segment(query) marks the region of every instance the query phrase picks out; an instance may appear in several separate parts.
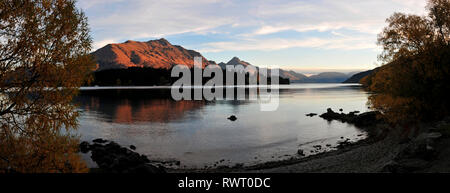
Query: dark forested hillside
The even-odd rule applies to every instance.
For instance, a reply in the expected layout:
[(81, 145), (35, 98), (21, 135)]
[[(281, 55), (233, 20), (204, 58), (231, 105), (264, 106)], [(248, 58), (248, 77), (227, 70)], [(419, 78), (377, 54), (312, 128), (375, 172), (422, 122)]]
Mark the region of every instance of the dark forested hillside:
[[(171, 77), (171, 70), (163, 69), (146, 68), (136, 67), (132, 67), (125, 69), (113, 69), (93, 72), (93, 81), (85, 86), (166, 86), (171, 85), (180, 78), (174, 77), (176, 78)], [(289, 79), (281, 78), (280, 76), (279, 84), (289, 84)], [(203, 78), (203, 83), (204, 83), (211, 78)], [(248, 73), (246, 76), (246, 84), (248, 84)], [(226, 77), (224, 75), (224, 83)], [(235, 79), (237, 77), (235, 74)], [(270, 84), (270, 77), (269, 82)], [(193, 70), (190, 71), (193, 72)]]
[(377, 70), (375, 68), (374, 70), (370, 70), (358, 73), (354, 75), (342, 83), (360, 83), (361, 80), (365, 77), (371, 74), (375, 71)]

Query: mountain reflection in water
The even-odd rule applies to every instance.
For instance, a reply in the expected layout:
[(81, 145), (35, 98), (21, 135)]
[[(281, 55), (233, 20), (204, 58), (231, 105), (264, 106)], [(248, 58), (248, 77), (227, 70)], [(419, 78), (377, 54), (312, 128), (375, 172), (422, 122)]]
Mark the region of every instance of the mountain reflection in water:
[(168, 90), (152, 90), (153, 92), (149, 93), (148, 90), (98, 90), (92, 91), (82, 91), (81, 95), (74, 101), (85, 111), (94, 111), (104, 115), (105, 120), (116, 123), (131, 124), (137, 122), (159, 122), (163, 123), (182, 118), (186, 111), (194, 110), (202, 107), (206, 103), (203, 101), (180, 101), (176, 102), (169, 98), (167, 94)]
[[(224, 160), (223, 165), (232, 165), (237, 163), (252, 164), (289, 158), (296, 155), (297, 149), (302, 148), (308, 154), (314, 145), (321, 144), (335, 144), (342, 137), (358, 140), (364, 132), (350, 125), (334, 121), (329, 123), (318, 117), (305, 117), (309, 113), (323, 113), (330, 107), (336, 110), (342, 108), (347, 112), (356, 110), (363, 112), (367, 111), (367, 94), (358, 85), (331, 84), (296, 84), (282, 87), (279, 91), (279, 107), (276, 111), (268, 112), (260, 111), (260, 100), (249, 100), (185, 101), (175, 101), (171, 98), (170, 89), (140, 88), (95, 88), (83, 89), (75, 101), (81, 112), (79, 132), (84, 140), (91, 140), (99, 137), (116, 141), (124, 145), (136, 145), (139, 153), (146, 154), (151, 160), (180, 160), (183, 167), (201, 167), (214, 165), (217, 161)], [(231, 115), (236, 115), (238, 120), (233, 122), (226, 119)]]

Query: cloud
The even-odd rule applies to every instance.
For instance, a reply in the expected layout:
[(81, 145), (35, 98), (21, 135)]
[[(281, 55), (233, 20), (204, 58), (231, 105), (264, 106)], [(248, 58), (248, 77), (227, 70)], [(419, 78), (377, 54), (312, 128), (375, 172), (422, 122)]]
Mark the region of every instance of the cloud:
[(205, 48), (199, 50), (206, 53), (211, 52), (219, 52), (232, 50), (235, 51), (270, 51), (286, 49), (291, 48), (308, 48), (331, 49), (349, 50), (372, 49), (377, 49), (376, 45), (370, 41), (367, 41), (368, 37), (342, 37), (327, 38), (316, 38), (316, 37), (297, 40), (277, 38), (271, 39), (260, 40), (252, 39), (238, 41), (220, 42), (207, 43), (201, 46)]
[(338, 1), (332, 0), (320, 0), (318, 1), (286, 1), (283, 3), (267, 3), (259, 5), (255, 13), (263, 22), (260, 27), (253, 33), (256, 35), (261, 35), (290, 30), (301, 32), (310, 31), (326, 31), (342, 29), (346, 29), (353, 30), (365, 33), (376, 34), (380, 32), (385, 23), (385, 19), (395, 12), (404, 12), (418, 14), (424, 14), (426, 1), (424, 0), (367, 0), (363, 1), (357, 0), (342, 0)]
[(97, 5), (100, 5), (108, 3), (115, 3), (125, 1), (123, 0), (81, 0), (83, 1), (78, 1), (79, 6), (83, 9), (88, 9), (93, 7)]
[[(122, 41), (130, 39), (151, 39), (185, 34), (212, 35), (221, 41), (205, 43), (200, 41), (196, 46), (205, 51), (211, 52), (247, 50), (275, 50), (296, 47), (303, 47), (352, 50), (357, 49), (371, 49), (376, 47), (375, 42), (376, 34), (380, 32), (385, 24), (385, 19), (397, 11), (424, 15), (426, 0), (329, 0), (302, 1), (292, 0), (269, 0), (263, 1), (251, 0), (247, 1), (235, 0), (200, 0), (196, 1), (184, 0), (172, 0), (168, 1), (152, 0), (79, 0), (78, 5), (86, 11), (89, 18), (95, 43), (94, 47), (98, 48), (112, 41)], [(294, 36), (285, 37), (280, 33), (290, 31), (298, 33), (298, 37)], [(327, 37), (319, 36), (324, 32), (329, 32)], [(268, 37), (267, 36), (280, 34), (278, 38)], [(355, 33), (361, 36), (354, 37)]]
[(106, 40), (97, 41), (93, 43), (93, 50), (96, 50), (103, 47), (104, 46), (108, 44), (117, 43), (117, 40), (115, 39), (104, 39)]
[(214, 10), (204, 9), (204, 7), (215, 3), (217, 1), (212, 1), (202, 0), (193, 2), (176, 0), (175, 1), (135, 0), (124, 1), (118, 0), (111, 2), (104, 0), (99, 0), (95, 1), (89, 0), (82, 0), (78, 3), (87, 13), (93, 33), (94, 39), (97, 45), (112, 39), (119, 40), (165, 37), (172, 35), (186, 33), (205, 33), (221, 25), (232, 23), (229, 17), (224, 17), (214, 16)]

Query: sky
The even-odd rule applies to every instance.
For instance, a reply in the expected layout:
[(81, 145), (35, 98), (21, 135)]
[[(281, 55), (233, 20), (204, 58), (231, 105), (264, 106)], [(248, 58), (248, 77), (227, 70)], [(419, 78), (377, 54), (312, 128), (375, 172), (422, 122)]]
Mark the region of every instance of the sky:
[(382, 50), (376, 43), (377, 36), (386, 25), (385, 20), (395, 12), (425, 15), (426, 0), (194, 0), (78, 0), (77, 6), (83, 10), (88, 17), (94, 43), (94, 50), (102, 47), (110, 43), (120, 43), (128, 40), (143, 41), (164, 38), (173, 44), (198, 51), (209, 60), (213, 60), (217, 62), (226, 62), (235, 56), (254, 65), (261, 66), (275, 66), (308, 74), (313, 74), (326, 71), (352, 72), (375, 68), (381, 64), (376, 57)]

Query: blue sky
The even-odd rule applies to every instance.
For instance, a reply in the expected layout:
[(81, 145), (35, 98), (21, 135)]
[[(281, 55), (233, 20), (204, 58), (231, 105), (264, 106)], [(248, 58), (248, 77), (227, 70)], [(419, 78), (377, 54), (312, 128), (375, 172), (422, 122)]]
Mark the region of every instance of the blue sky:
[(234, 55), (257, 66), (277, 66), (309, 74), (326, 71), (337, 71), (348, 72), (374, 68), (378, 65), (377, 56), (380, 52), (380, 48), (376, 44), (377, 35), (385, 25), (385, 19), (395, 12), (400, 12), (423, 15), (425, 11), (426, 0), (194, 0), (169, 0), (165, 1), (143, 0), (78, 0), (78, 6), (83, 9), (88, 17), (94, 41), (94, 50), (111, 43), (119, 43), (127, 40), (146, 41), (164, 37), (173, 44), (200, 51), (207, 59), (219, 62), (228, 62)]

